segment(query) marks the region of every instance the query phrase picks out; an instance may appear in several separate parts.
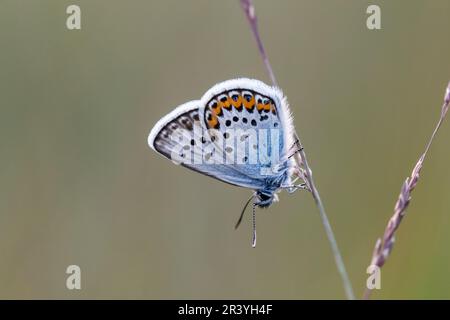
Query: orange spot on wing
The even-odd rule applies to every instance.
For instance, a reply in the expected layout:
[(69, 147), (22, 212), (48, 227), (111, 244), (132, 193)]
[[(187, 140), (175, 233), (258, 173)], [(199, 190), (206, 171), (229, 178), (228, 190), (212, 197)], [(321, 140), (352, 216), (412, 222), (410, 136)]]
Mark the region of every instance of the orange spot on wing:
[(226, 108), (230, 108), (232, 104), (232, 99), (229, 97), (227, 97), (227, 99), (224, 103)]
[(217, 115), (221, 114), (222, 110), (222, 106), (219, 104), (215, 105), (215, 106), (211, 108), (214, 114)]
[(216, 127), (218, 123), (218, 119), (216, 115), (213, 115), (211, 119), (212, 120), (208, 120), (208, 124), (209, 128), (214, 128)]
[(255, 99), (253, 95), (250, 101), (248, 101), (245, 99), (243, 99), (243, 103), (246, 109), (250, 110), (254, 108), (255, 103)]
[(276, 114), (276, 109), (275, 105), (271, 104), (271, 111), (275, 116)]
[(224, 108), (228, 110), (230, 110), (232, 105), (231, 104), (230, 100), (232, 99), (228, 98), (226, 99), (228, 100), (222, 101), (224, 102), (220, 101), (219, 100), (218, 104), (220, 108)]
[(236, 101), (231, 98), (229, 98), (229, 99), (231, 103), (235, 108), (239, 108), (242, 107), (242, 101), (243, 99), (241, 95), (237, 95), (238, 97)]

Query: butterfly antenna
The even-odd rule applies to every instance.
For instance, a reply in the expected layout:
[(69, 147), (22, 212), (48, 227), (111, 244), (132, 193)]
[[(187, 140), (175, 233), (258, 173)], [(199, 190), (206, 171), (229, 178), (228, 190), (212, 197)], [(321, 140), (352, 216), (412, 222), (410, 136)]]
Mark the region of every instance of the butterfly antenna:
[(239, 226), (242, 220), (244, 214), (250, 202), (254, 197), (254, 193), (248, 200), (243, 208), (239, 218), (235, 226), (235, 228), (236, 230)]
[(255, 248), (256, 246), (256, 204), (253, 204), (252, 221), (253, 232), (252, 237), (252, 247)]

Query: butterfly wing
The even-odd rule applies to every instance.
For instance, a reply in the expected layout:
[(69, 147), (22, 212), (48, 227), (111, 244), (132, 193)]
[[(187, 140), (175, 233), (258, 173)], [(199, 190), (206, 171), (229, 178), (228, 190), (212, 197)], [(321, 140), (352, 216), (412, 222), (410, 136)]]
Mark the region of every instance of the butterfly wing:
[[(200, 119), (208, 130), (215, 129), (224, 135), (214, 142), (219, 150), (224, 144), (224, 154), (230, 158), (229, 165), (233, 169), (254, 179), (259, 180), (263, 179), (267, 185), (267, 179), (277, 179), (285, 171), (294, 166), (293, 160), (289, 160), (287, 152), (294, 142), (294, 132), (291, 115), (287, 101), (280, 89), (269, 86), (258, 80), (242, 78), (225, 81), (216, 85), (205, 93), (201, 100), (203, 108), (200, 112)], [(230, 140), (230, 145), (226, 144), (226, 139)]]
[(157, 122), (151, 131), (148, 137), (148, 143), (150, 147), (160, 154), (178, 164), (225, 182), (238, 186), (256, 189), (262, 187), (263, 183), (245, 175), (226, 164), (214, 163), (208, 163), (209, 159), (208, 155), (210, 151), (215, 149), (209, 135), (205, 134), (204, 127), (204, 123), (200, 120), (202, 112), (204, 108), (201, 108), (201, 101), (191, 101), (178, 107), (170, 113)]

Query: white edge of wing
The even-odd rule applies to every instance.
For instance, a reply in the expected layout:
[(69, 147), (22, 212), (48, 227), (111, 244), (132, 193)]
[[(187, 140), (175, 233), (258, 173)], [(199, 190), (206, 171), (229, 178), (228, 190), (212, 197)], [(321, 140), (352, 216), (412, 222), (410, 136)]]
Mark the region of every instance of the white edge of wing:
[(177, 107), (172, 111), (168, 114), (161, 118), (154, 126), (151, 130), (148, 136), (148, 144), (152, 149), (156, 151), (154, 145), (154, 141), (157, 135), (168, 123), (182, 114), (193, 110), (198, 109), (201, 104), (200, 100), (194, 100), (185, 103)]

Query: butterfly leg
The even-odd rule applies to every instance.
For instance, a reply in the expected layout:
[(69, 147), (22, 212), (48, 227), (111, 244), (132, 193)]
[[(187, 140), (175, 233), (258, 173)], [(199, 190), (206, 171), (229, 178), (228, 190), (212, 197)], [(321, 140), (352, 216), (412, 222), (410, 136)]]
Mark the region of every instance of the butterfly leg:
[(309, 190), (306, 183), (302, 183), (301, 184), (286, 186), (282, 186), (281, 188), (285, 189), (289, 192), (287, 193), (293, 193), (298, 190), (300, 189), (303, 190)]

